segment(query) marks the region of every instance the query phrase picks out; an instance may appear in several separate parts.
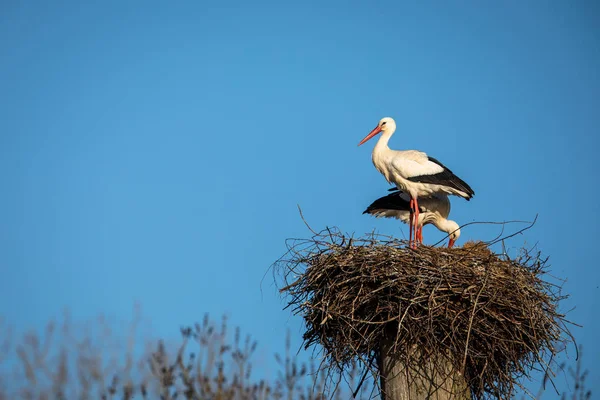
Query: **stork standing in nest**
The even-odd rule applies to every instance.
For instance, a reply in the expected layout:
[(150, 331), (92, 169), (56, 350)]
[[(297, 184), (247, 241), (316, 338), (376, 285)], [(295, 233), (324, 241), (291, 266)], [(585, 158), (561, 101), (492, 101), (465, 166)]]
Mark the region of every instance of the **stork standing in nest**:
[[(416, 241), (422, 243), (423, 239), (422, 230), (425, 224), (432, 224), (441, 231), (449, 234), (449, 240), (448, 247), (452, 248), (460, 235), (459, 225), (454, 221), (448, 219), (451, 207), (447, 194), (440, 193), (427, 197), (422, 197), (419, 203), (419, 215), (417, 223), (416, 235)], [(410, 195), (396, 189), (389, 189), (395, 192), (374, 201), (363, 213), (372, 215), (376, 217), (396, 218), (405, 223), (410, 223), (411, 212), (410, 201)]]
[(469, 200), (474, 196), (474, 192), (468, 184), (459, 178), (439, 161), (423, 152), (414, 150), (396, 151), (389, 148), (387, 143), (397, 128), (394, 119), (387, 117), (380, 120), (378, 124), (359, 144), (360, 146), (381, 132), (382, 134), (372, 152), (372, 161), (376, 168), (386, 179), (390, 183), (395, 184), (398, 189), (407, 193), (410, 197), (409, 205), (411, 210), (409, 242), (412, 248), (417, 244), (413, 234), (417, 228), (419, 216), (419, 210), (418, 197), (428, 197), (434, 194), (456, 195)]

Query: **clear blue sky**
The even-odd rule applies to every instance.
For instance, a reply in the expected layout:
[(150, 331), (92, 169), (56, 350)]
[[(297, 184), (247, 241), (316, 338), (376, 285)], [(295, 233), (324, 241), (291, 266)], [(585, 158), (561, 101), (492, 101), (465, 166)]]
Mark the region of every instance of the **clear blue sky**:
[[(200, 1), (178, 2), (3, 2), (0, 6), (0, 270), (0, 313), (18, 329), (36, 328), (68, 306), (77, 318), (90, 318), (101, 312), (128, 319), (135, 301), (140, 302), (157, 335), (176, 336), (180, 325), (199, 320), (208, 310), (215, 318), (224, 313), (260, 341), (266, 355), (283, 347), (285, 330), (291, 328), (297, 345), (300, 341), (301, 321), (285, 311), (268, 274), (261, 294), (260, 282), (270, 264), (284, 252), (284, 239), (310, 235), (298, 217), (297, 203), (315, 228), (334, 225), (359, 235), (376, 228), (383, 233), (408, 235), (406, 226), (361, 215), (368, 203), (385, 193), (389, 185), (370, 163), (373, 142), (358, 148), (357, 143), (385, 116), (395, 117), (399, 129), (390, 142), (391, 148), (424, 150), (442, 161), (474, 188), (477, 196), (470, 202), (454, 199), (452, 216), (458, 223), (540, 218), (533, 229), (511, 242), (512, 247), (536, 243), (551, 260), (553, 275), (569, 279), (564, 288), (572, 297), (563, 304), (571, 319), (585, 326), (572, 331), (583, 346), (594, 392), (600, 392), (599, 345), (600, 270), (595, 253), (598, 242), (598, 160), (600, 112), (600, 6), (595, 1), (508, 1), (498, 2), (294, 2)], [(493, 238), (498, 228), (477, 226), (463, 229), (461, 240)], [(425, 241), (441, 238), (434, 228), (425, 228)]]

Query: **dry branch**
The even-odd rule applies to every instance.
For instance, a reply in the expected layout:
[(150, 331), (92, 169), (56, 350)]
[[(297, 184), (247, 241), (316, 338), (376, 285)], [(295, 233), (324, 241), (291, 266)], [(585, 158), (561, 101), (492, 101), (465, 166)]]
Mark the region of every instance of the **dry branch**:
[(323, 368), (334, 368), (343, 373), (345, 368), (358, 360), (367, 368), (372, 368), (370, 361), (379, 353), (382, 340), (390, 330), (396, 334), (390, 350), (407, 368), (429, 365), (440, 365), (449, 374), (462, 373), (473, 398), (510, 398), (522, 377), (528, 377), (533, 369), (549, 371), (548, 360), (564, 348), (563, 342), (570, 337), (564, 317), (558, 310), (558, 303), (563, 297), (559, 287), (544, 280), (547, 262), (538, 254), (524, 248), (516, 259), (496, 255), (483, 242), (467, 243), (461, 248), (450, 249), (421, 246), (415, 250), (408, 249), (405, 242), (374, 234), (359, 239), (349, 238), (336, 229), (329, 228), (306, 240), (296, 239), (288, 242), (288, 251), (275, 265), (284, 278), (280, 286), (288, 299), (288, 306), (305, 320), (304, 344), (306, 348), (319, 344), (326, 362)]

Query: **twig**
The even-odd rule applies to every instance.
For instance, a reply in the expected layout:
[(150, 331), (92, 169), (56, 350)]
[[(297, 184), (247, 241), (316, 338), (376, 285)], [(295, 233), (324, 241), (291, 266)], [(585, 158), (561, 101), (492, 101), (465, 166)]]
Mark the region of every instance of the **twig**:
[(487, 279), (489, 275), (486, 275), (486, 278), (483, 283), (475, 299), (472, 312), (469, 321), (467, 332), (467, 337), (465, 343), (465, 347), (462, 365), (462, 374), (464, 375), (466, 367), (467, 358), (468, 352), (468, 348), (473, 321), (479, 298), (481, 294), (485, 288), (487, 283)]

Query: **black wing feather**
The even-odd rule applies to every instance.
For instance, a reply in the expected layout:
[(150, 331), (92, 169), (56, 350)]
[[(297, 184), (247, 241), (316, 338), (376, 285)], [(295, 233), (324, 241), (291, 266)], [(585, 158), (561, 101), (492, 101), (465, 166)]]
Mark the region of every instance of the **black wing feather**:
[(428, 156), (428, 160), (442, 167), (443, 171), (437, 174), (431, 175), (423, 175), (407, 178), (413, 182), (435, 184), (446, 186), (459, 190), (468, 194), (467, 200), (469, 200), (473, 197), (475, 193), (471, 187), (468, 184), (458, 177), (448, 168), (435, 158)]
[[(362, 214), (371, 214), (380, 210), (391, 210), (406, 211), (410, 211), (410, 202), (401, 197), (402, 191), (396, 191), (396, 192), (389, 194), (374, 201)], [(420, 207), (420, 212), (425, 212), (425, 209)]]

